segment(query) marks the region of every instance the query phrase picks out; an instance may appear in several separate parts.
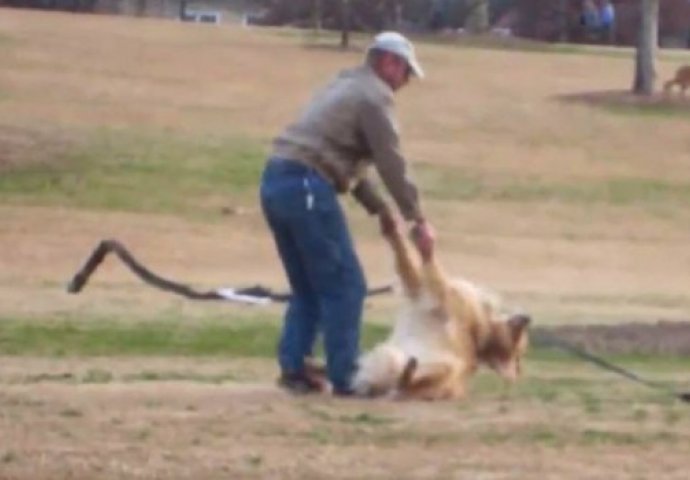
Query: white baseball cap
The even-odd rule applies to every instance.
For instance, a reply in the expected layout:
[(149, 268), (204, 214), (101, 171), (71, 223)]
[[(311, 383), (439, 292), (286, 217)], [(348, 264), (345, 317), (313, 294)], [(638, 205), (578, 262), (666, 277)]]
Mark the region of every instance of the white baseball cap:
[(413, 44), (405, 37), (397, 32), (391, 31), (388, 31), (377, 34), (368, 48), (367, 52), (374, 50), (390, 52), (404, 59), (410, 68), (413, 74), (419, 78), (424, 78), (424, 72), (416, 57)]

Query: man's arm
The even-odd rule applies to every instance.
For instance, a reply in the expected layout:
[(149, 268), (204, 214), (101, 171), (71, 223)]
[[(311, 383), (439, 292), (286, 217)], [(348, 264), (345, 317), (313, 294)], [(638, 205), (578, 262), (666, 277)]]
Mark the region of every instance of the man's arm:
[[(425, 219), (420, 208), (418, 191), (416, 185), (407, 177), (407, 164), (400, 151), (400, 142), (397, 128), (392, 111), (392, 104), (378, 105), (366, 103), (361, 110), (361, 121), (364, 135), (372, 151), (374, 163), (379, 174), (402, 214), (406, 220), (414, 222), (412, 229), (412, 237), (422, 257), (426, 261), (430, 260), (433, 255), (435, 240), (435, 232), (433, 228)], [(372, 183), (368, 180), (357, 186), (363, 188), (356, 197), (362, 201), (364, 194), (372, 196), (369, 200), (371, 206), (375, 204), (382, 221), (382, 229), (385, 235), (385, 225), (394, 220), (390, 219), (391, 212), (387, 208), (376, 191)], [(378, 200), (374, 201), (373, 196), (378, 196)]]
[(418, 191), (414, 183), (408, 178), (406, 161), (400, 152), (400, 145), (398, 132), (392, 111), (392, 104), (382, 105), (377, 105), (371, 102), (365, 102), (360, 110), (362, 131), (371, 150), (375, 167), (384, 184), (406, 220), (420, 222), (423, 218), (419, 203)]
[(352, 194), (357, 201), (365, 208), (370, 215), (375, 215), (380, 214), (383, 210), (387, 210), (387, 206), (374, 182), (368, 178), (364, 178), (358, 182), (352, 190)]

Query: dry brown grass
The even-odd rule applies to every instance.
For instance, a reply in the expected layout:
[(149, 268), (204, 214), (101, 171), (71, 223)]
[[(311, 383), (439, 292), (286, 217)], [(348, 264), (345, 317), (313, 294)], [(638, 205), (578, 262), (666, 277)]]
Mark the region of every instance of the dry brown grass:
[[(0, 370), (0, 430), (10, 442), (0, 443), (0, 478), (37, 480), (61, 478), (85, 479), (154, 478), (178, 479), (201, 478), (362, 479), (490, 478), (505, 479), (630, 479), (651, 478), (682, 479), (686, 477), (689, 415), (683, 406), (648, 398), (641, 400), (635, 387), (611, 383), (585, 368), (551, 365), (548, 372), (533, 372), (531, 391), (504, 392), (492, 381), (464, 403), (444, 402), (431, 405), (414, 402), (336, 400), (320, 397), (290, 398), (268, 383), (272, 373), (265, 362), (226, 362), (169, 358), (163, 362), (149, 359), (97, 359), (87, 364), (73, 360), (2, 359)], [(145, 372), (186, 372), (199, 375), (238, 374), (238, 381), (218, 385), (201, 380), (133, 381), (127, 377)], [(94, 371), (111, 374), (113, 378), (100, 384)], [(260, 383), (245, 378), (250, 371)], [(639, 399), (634, 403), (624, 401), (629, 395)]]
[[(208, 28), (169, 21), (4, 10), (1, 17), (0, 136), (4, 146), (0, 163), (50, 162), (63, 145), (82, 141), (99, 128), (160, 132), (201, 141), (210, 136), (244, 136), (265, 143), (292, 118), (314, 89), (339, 69), (359, 61), (360, 53), (305, 47), (305, 36), (296, 32), (251, 30), (234, 27)], [(687, 116), (645, 116), (621, 114), (560, 101), (559, 96), (581, 92), (619, 89), (629, 83), (633, 63), (627, 57), (591, 54), (558, 54), (459, 48), (450, 45), (420, 44), (419, 51), (430, 78), (401, 92), (399, 106), (406, 150), (414, 163), (441, 172), (459, 171), (487, 185), (540, 182), (568, 187), (623, 177), (683, 186), (689, 183)], [(440, 250), (449, 268), (507, 293), (544, 319), (589, 321), (622, 318), (683, 317), (690, 307), (686, 286), (690, 283), (690, 252), (687, 248), (689, 213), (686, 193), (671, 203), (641, 201), (615, 205), (585, 199), (533, 201), (518, 197), (513, 200), (427, 201), (427, 207), (440, 232)], [(200, 226), (177, 220), (144, 239), (131, 226), (141, 222), (124, 214), (58, 212), (63, 241), (50, 249), (54, 214), (48, 209), (3, 209), (3, 246), (2, 271), (5, 313), (31, 311), (33, 307), (14, 308), (28, 286), (46, 292), (46, 282), (52, 290), (100, 237), (132, 234), (130, 246), (149, 260), (193, 280), (224, 278), (231, 283), (247, 249), (254, 251), (252, 280), (283, 283), (252, 198), (247, 198), (248, 215), (232, 218), (222, 225)], [(389, 278), (389, 262), (369, 223), (355, 206), (353, 216), (363, 255), (374, 284)], [(218, 240), (214, 247), (196, 248), (194, 229), (211, 229)], [(65, 271), (36, 264), (36, 249), (47, 251), (40, 260), (65, 263)], [(661, 76), (674, 70), (678, 57), (660, 62)], [(158, 246), (170, 243), (177, 246), (177, 254)], [(16, 234), (22, 237), (21, 250), (16, 250)], [(453, 197), (452, 183), (444, 187)]]

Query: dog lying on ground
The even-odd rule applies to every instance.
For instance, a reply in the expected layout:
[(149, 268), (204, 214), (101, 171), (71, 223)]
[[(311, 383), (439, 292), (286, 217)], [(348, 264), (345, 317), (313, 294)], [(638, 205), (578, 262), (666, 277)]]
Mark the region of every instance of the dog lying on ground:
[(421, 260), (397, 228), (392, 228), (386, 235), (394, 253), (397, 272), (401, 283), (405, 303), (388, 339), (363, 356), (353, 382), (356, 393), (362, 396), (394, 395), (399, 397), (432, 400), (461, 398), (465, 393), (467, 380), (481, 364), (487, 366), (511, 381), (519, 377), (521, 357), (527, 349), (529, 316), (521, 314), (509, 316), (500, 313), (498, 301), (469, 281), (448, 279), (435, 259)]
[(686, 65), (688, 66), (683, 66), (678, 69), (675, 75), (675, 77), (664, 83), (664, 92), (669, 95), (674, 85), (677, 85), (681, 91), (682, 95), (685, 95), (686, 90), (690, 87), (690, 65)]

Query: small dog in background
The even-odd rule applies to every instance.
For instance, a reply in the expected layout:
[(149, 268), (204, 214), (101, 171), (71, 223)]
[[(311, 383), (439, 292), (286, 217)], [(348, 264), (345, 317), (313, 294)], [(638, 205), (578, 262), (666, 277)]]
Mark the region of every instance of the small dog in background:
[(670, 94), (674, 86), (678, 86), (680, 90), (682, 95), (685, 96), (685, 92), (690, 86), (690, 65), (679, 67), (679, 69), (676, 72), (675, 77), (664, 83), (664, 94)]
[(394, 395), (398, 397), (431, 400), (461, 398), (465, 393), (467, 380), (480, 365), (486, 365), (505, 378), (513, 381), (519, 376), (521, 358), (527, 349), (529, 317), (523, 314), (502, 315), (498, 300), (468, 281), (448, 279), (435, 259), (421, 260), (392, 221), (389, 231), (384, 232), (394, 252), (396, 267), (401, 283), (404, 300), (404, 305), (389, 338), (362, 356), (353, 384), (356, 394), (363, 396)]

